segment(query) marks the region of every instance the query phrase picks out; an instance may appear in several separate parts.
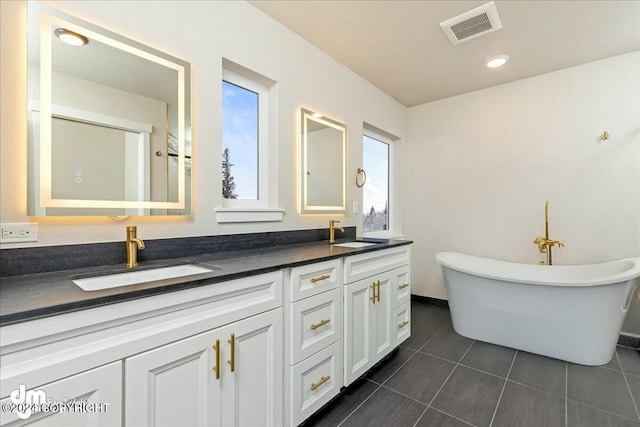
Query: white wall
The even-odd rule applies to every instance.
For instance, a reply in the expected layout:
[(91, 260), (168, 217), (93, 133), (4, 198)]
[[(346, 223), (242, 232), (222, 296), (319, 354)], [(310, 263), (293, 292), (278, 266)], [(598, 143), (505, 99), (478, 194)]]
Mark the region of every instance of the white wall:
[[(408, 235), (416, 242), (413, 249), (413, 291), (419, 295), (447, 298), (441, 272), (434, 258), (439, 251), (454, 251), (518, 262), (535, 263), (544, 259), (532, 242), (535, 237), (544, 234), (544, 202), (550, 200), (550, 238), (565, 241), (566, 247), (553, 250), (556, 264), (592, 263), (640, 255), (640, 77), (640, 51), (414, 107), (409, 109), (407, 144), (409, 166), (407, 199), (410, 207), (406, 212)], [(612, 136), (607, 142), (598, 137), (606, 130)]]
[[(39, 222), (39, 242), (2, 245), (6, 248), (124, 240), (124, 225), (138, 224), (140, 236), (146, 239), (328, 227), (328, 218), (339, 219), (337, 215), (304, 217), (298, 214), (297, 189), (297, 112), (301, 106), (325, 114), (346, 124), (348, 129), (348, 177), (355, 176), (355, 169), (361, 165), (362, 123), (366, 122), (403, 138), (406, 130), (406, 108), (302, 39), (247, 3), (238, 1), (219, 2), (145, 1), (46, 2), (53, 7), (190, 62), (192, 67), (193, 215), (186, 217), (132, 217), (121, 222), (112, 217), (30, 218), (26, 214), (26, 1), (1, 1), (0, 61), (1, 83), (0, 111), (2, 124), (0, 131), (0, 217), (2, 222)], [(279, 205), (286, 210), (284, 222), (245, 224), (216, 224), (214, 209), (221, 205), (221, 77), (223, 56), (278, 82)], [(349, 207), (354, 199), (361, 202), (361, 191), (348, 179), (347, 198)], [(360, 215), (349, 214), (340, 219), (345, 226), (361, 225)]]

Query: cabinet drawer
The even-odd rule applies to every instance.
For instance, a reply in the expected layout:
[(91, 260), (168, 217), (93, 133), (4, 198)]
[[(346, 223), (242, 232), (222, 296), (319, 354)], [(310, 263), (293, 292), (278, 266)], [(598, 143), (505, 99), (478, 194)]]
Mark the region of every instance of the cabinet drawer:
[(339, 393), (341, 386), (341, 359), (339, 342), (328, 347), (291, 368), (290, 382), (291, 400), (290, 418), (292, 426), (297, 426)]
[(394, 308), (394, 322), (392, 325), (394, 332), (394, 347), (398, 345), (407, 339), (411, 336), (411, 313), (410, 309), (411, 305), (410, 300)]
[(408, 265), (410, 257), (410, 246), (406, 245), (400, 247), (371, 252), (350, 256), (345, 258), (344, 267), (344, 282), (345, 284), (357, 281), (396, 268)]
[(293, 303), (291, 313), (291, 365), (302, 360), (338, 340), (342, 328), (340, 304), (340, 288)]
[(290, 299), (292, 302), (339, 287), (341, 283), (341, 259), (326, 261), (298, 267), (291, 268), (290, 280), (291, 286)]
[(409, 266), (404, 266), (393, 271), (394, 276), (393, 293), (394, 306), (397, 306), (403, 303), (410, 301), (411, 295), (411, 288), (410, 271)]
[(26, 405), (21, 415), (27, 419), (20, 419), (16, 412), (5, 411), (8, 404), (11, 408), (11, 398), (1, 400), (3, 410), (0, 414), (0, 425), (5, 426), (29, 425), (48, 426), (87, 426), (114, 427), (122, 425), (122, 394), (123, 382), (122, 375), (123, 369), (121, 360), (110, 364), (55, 381), (45, 385), (36, 387), (26, 386), (25, 403), (35, 403), (86, 402), (88, 411), (74, 411), (63, 410), (40, 413), (30, 411), (30, 405)]

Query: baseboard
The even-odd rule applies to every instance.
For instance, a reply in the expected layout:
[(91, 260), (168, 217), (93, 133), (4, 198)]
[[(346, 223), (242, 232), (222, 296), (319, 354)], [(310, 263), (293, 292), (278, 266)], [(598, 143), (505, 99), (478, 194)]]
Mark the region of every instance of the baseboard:
[(622, 333), (619, 337), (618, 344), (622, 346), (640, 349), (640, 337), (623, 334)]
[(423, 296), (411, 294), (411, 301), (443, 308), (449, 309), (448, 300), (441, 299)]

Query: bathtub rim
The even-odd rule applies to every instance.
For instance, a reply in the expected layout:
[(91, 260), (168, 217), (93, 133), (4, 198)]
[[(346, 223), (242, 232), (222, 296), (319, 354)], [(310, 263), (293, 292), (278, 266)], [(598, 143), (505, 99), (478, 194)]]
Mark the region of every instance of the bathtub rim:
[[(436, 254), (436, 261), (441, 265), (471, 275), (497, 280), (518, 283), (547, 286), (556, 286), (579, 287), (609, 285), (628, 281), (640, 277), (640, 257), (633, 257), (599, 263), (576, 265), (553, 265), (527, 264), (501, 260), (450, 251), (444, 251)], [(594, 279), (587, 279), (582, 277), (578, 279), (554, 278), (553, 272), (590, 266), (599, 266), (603, 267), (630, 262), (630, 267), (618, 273), (606, 276), (601, 275)], [(526, 277), (527, 273), (534, 273), (538, 276), (544, 277), (535, 279)], [(480, 263), (483, 268), (477, 268)]]

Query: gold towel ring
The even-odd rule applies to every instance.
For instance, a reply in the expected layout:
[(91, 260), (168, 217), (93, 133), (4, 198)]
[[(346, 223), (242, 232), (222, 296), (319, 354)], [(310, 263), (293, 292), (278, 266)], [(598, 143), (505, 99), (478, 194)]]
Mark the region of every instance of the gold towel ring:
[[(355, 180), (356, 186), (360, 188), (364, 186), (367, 178), (365, 170), (361, 168), (358, 168), (357, 171)], [(359, 178), (362, 174), (362, 181), (363, 182), (359, 183)]]

